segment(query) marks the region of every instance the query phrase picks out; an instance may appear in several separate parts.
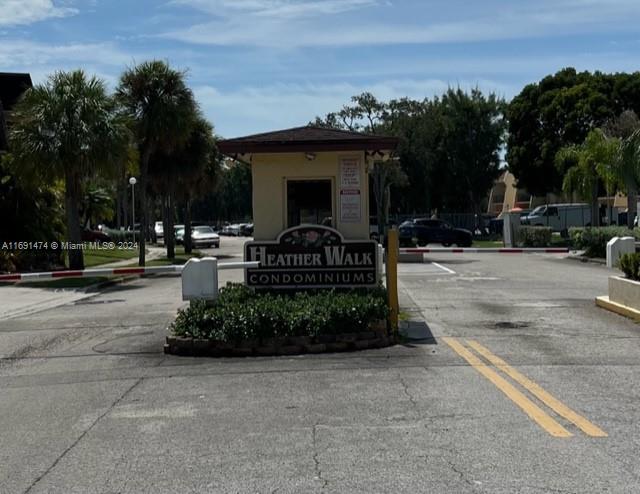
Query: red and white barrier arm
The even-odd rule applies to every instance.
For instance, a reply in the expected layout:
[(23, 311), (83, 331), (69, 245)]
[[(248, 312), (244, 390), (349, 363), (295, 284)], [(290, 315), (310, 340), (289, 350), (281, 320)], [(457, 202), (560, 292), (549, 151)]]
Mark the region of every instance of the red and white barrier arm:
[(568, 253), (570, 248), (486, 248), (437, 248), (400, 248), (399, 251), (402, 254), (435, 253)]
[[(170, 265), (168, 266), (136, 267), (112, 268), (100, 268), (80, 270), (54, 271), (50, 272), (30, 273), (22, 273), (0, 274), (0, 282), (10, 282), (29, 281), (53, 279), (68, 278), (101, 277), (105, 277), (129, 275), (177, 273), (182, 273), (183, 265)], [(254, 268), (258, 267), (259, 262), (230, 262), (217, 265), (217, 270)]]

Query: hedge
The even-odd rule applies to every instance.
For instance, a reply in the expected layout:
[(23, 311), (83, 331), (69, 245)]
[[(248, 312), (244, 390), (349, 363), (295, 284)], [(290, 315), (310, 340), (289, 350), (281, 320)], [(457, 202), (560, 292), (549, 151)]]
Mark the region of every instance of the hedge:
[(187, 308), (178, 311), (178, 316), (170, 328), (175, 336), (210, 339), (233, 343), (247, 340), (346, 333), (366, 331), (370, 323), (388, 318), (388, 310), (385, 289), (340, 291), (335, 290), (289, 293), (257, 292), (241, 284), (229, 284), (221, 289), (217, 300), (211, 306), (202, 301), (194, 302)]
[(619, 266), (625, 275), (626, 278), (636, 281), (640, 281), (640, 253), (628, 253), (622, 255), (619, 260)]
[(518, 240), (517, 242), (520, 247), (547, 247), (551, 245), (552, 231), (552, 227), (534, 226), (521, 226), (518, 230)]
[(615, 237), (626, 237), (630, 236), (640, 239), (640, 232), (637, 228), (632, 230), (622, 226), (608, 226), (606, 227), (569, 228), (569, 233), (571, 244), (574, 249), (581, 250), (585, 250), (585, 255), (589, 257), (606, 258), (606, 245), (608, 241)]

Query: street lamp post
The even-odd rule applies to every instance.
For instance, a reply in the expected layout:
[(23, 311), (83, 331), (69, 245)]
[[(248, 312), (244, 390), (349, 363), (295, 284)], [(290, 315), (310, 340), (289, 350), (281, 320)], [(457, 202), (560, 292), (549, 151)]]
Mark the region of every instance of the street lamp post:
[(131, 185), (132, 189), (132, 223), (133, 239), (134, 244), (135, 242), (135, 185), (137, 181), (135, 177), (131, 177), (129, 180), (129, 184)]

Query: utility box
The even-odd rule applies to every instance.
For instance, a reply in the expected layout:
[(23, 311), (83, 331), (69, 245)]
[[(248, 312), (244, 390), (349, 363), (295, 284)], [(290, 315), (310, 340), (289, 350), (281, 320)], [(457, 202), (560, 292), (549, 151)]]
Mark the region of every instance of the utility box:
[(212, 257), (202, 258), (203, 259), (192, 258), (187, 261), (182, 271), (182, 300), (197, 300), (199, 299), (211, 301), (217, 299), (218, 295), (218, 284), (217, 259)]
[(517, 246), (518, 232), (521, 225), (520, 218), (520, 212), (515, 212), (511, 213), (505, 212), (503, 215), (503, 239), (505, 247), (513, 247)]

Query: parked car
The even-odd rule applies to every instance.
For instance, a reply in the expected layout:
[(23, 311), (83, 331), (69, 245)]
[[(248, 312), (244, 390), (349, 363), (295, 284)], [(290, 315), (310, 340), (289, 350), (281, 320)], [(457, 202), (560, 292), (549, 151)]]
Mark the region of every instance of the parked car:
[(470, 247), (472, 243), (473, 239), (472, 233), (468, 230), (453, 227), (448, 223), (442, 220), (436, 219), (419, 218), (403, 222), (399, 227), (399, 241), (401, 246), (410, 246), (416, 244), (420, 246), (426, 245), (430, 243), (439, 243), (446, 247), (450, 246), (454, 244), (460, 247)]
[[(192, 237), (192, 243), (194, 247), (212, 247), (219, 248), (220, 244), (220, 238), (218, 234), (214, 232), (213, 228), (209, 226), (197, 226), (192, 228), (191, 239)], [(184, 227), (176, 233), (176, 242), (178, 242), (178, 238), (180, 238), (180, 242), (183, 243), (185, 230)]]
[(571, 227), (591, 226), (591, 208), (589, 204), (581, 203), (575, 203), (573, 204), (554, 204), (542, 205), (537, 207), (527, 215), (520, 219), (523, 224), (535, 226), (546, 226), (550, 227), (555, 231), (563, 231)]
[(160, 239), (164, 238), (163, 222), (161, 221), (156, 221), (154, 225), (154, 230), (156, 239)]
[(178, 225), (174, 225), (174, 238), (177, 245), (179, 245), (183, 243), (183, 239), (185, 226), (182, 224), (176, 224)]
[(101, 231), (97, 230), (83, 229), (81, 237), (82, 241), (95, 242), (111, 242), (111, 237), (105, 233)]
[(234, 236), (239, 236), (240, 234), (240, 225), (238, 224), (230, 224), (232, 225), (228, 225), (224, 226), (221, 232), (223, 235)]
[(246, 236), (248, 237), (253, 236), (254, 227), (253, 223), (248, 223), (250, 224), (242, 224), (240, 227), (240, 233), (242, 236)]

